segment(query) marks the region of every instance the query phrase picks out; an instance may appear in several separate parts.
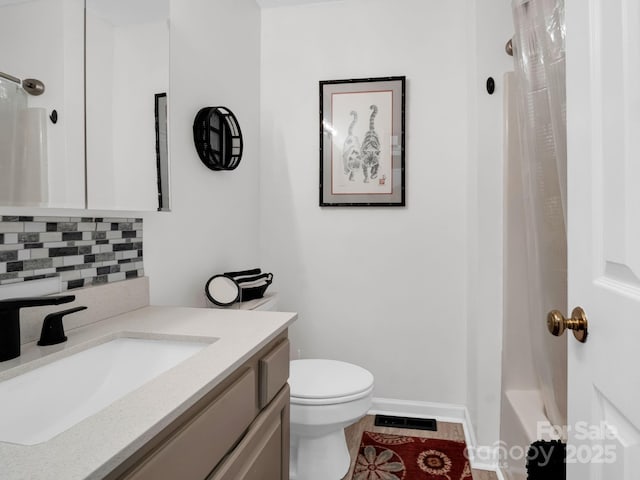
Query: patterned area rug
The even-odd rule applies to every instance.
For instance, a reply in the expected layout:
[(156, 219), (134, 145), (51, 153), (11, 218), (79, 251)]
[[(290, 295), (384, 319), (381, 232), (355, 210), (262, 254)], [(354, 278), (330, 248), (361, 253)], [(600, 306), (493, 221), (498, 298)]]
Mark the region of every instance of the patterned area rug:
[(364, 431), (362, 437), (360, 447), (351, 480), (472, 480), (471, 468), (465, 454), (466, 443), (456, 441), (385, 434)]

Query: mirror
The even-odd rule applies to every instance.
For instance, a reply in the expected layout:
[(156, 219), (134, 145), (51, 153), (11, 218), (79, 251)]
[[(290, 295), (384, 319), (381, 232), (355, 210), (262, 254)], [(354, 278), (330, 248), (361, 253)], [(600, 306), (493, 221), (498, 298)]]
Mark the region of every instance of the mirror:
[(169, 78), (169, 0), (86, 0), (86, 106), (87, 206), (92, 209), (169, 210), (169, 196), (167, 132), (167, 97)]
[[(0, 81), (0, 206), (18, 206), (72, 208), (85, 208), (84, 113), (84, 9), (83, 0), (0, 0), (0, 72), (6, 74)], [(26, 93), (21, 81), (30, 78), (39, 79), (46, 88), (41, 95), (35, 96)]]
[[(120, 210), (169, 210), (169, 167), (167, 137), (167, 101), (169, 70), (169, 0), (85, 0), (56, 0), (0, 0), (0, 71), (6, 74), (0, 78), (0, 206), (18, 206)], [(45, 92), (38, 96), (26, 94), (20, 80), (34, 78), (44, 82)], [(85, 156), (85, 121), (87, 143)]]

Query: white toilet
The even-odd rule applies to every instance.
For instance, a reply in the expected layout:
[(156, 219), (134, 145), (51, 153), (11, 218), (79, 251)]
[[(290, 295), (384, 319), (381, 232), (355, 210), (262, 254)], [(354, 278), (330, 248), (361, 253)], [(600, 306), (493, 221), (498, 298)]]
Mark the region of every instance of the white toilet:
[(306, 359), (291, 361), (289, 382), (291, 391), (290, 419), (291, 429), (290, 480), (340, 480), (346, 475), (350, 464), (350, 458), (343, 429), (354, 423), (364, 416), (371, 406), (374, 378), (370, 372), (358, 366), (334, 360)]
[[(351, 462), (344, 432), (344, 428), (356, 422), (366, 414), (372, 403), (374, 377), (370, 372), (358, 366), (341, 361), (317, 359), (291, 360), (289, 383), (291, 392), (290, 397), (290, 480), (341, 480), (347, 473)], [(270, 293), (261, 299), (247, 303), (244, 307), (256, 310), (277, 310), (278, 298), (276, 293)]]

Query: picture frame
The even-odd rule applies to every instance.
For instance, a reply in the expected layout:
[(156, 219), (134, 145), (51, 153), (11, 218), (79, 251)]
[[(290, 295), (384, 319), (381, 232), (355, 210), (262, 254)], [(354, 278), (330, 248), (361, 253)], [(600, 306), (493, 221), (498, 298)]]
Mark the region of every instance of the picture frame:
[(320, 81), (320, 159), (319, 202), (320, 207), (337, 206), (405, 206), (405, 96), (406, 76)]

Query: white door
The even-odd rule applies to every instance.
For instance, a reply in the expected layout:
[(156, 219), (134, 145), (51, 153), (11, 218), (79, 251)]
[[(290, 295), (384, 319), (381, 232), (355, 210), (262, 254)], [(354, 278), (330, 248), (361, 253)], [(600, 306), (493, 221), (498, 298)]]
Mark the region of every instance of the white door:
[(566, 0), (567, 47), (568, 203), (568, 232), (569, 306), (583, 306), (589, 321), (589, 334), (586, 344), (579, 343), (569, 332), (569, 438), (567, 468), (569, 480), (640, 480), (640, 2), (636, 0)]

